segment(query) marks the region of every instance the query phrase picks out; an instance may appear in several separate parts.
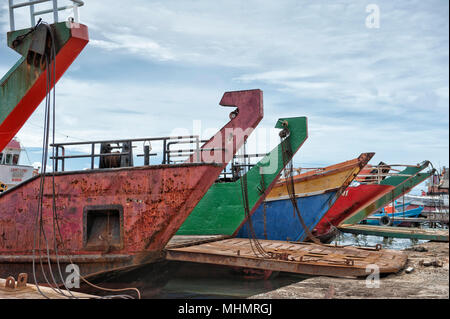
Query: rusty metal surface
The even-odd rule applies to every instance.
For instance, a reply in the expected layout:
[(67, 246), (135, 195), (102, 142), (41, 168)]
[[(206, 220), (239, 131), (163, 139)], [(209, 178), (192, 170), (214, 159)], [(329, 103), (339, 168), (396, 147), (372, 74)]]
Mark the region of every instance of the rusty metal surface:
[[(263, 92), (257, 89), (251, 90), (227, 92), (224, 94), (220, 102), (220, 106), (231, 107), (236, 106), (238, 108), (230, 113), (230, 120), (226, 125), (200, 148), (207, 151), (202, 151), (198, 154), (194, 154), (185, 162), (205, 162), (226, 163), (230, 162), (237, 151), (256, 127), (263, 117)], [(222, 150), (220, 151), (208, 151), (210, 150)]]
[[(83, 245), (85, 230), (84, 211), (86, 207), (104, 207), (113, 204), (120, 206), (123, 211), (123, 220), (121, 242), (121, 248), (112, 250), (116, 253), (134, 253), (144, 251), (161, 250), (178, 226), (170, 221), (177, 215), (188, 215), (217, 176), (209, 176), (209, 169), (216, 169), (216, 165), (194, 165), (179, 167), (175, 165), (164, 168), (133, 168), (116, 171), (112, 170), (81, 173), (56, 175), (55, 179), (57, 199), (56, 206), (65, 248), (73, 254), (93, 253)], [(34, 218), (37, 211), (37, 195), (39, 191), (39, 178), (35, 179), (4, 194), (0, 198), (2, 213), (0, 217), (0, 254), (30, 254), (33, 248), (34, 232)], [(52, 200), (51, 180), (48, 176), (44, 195), (44, 214), (45, 227), (49, 242), (53, 243), (52, 214), (51, 206)], [(104, 253), (108, 247), (104, 246), (100, 251)], [(162, 237), (169, 237), (166, 242)]]
[(170, 260), (184, 261), (251, 268), (311, 275), (340, 276), (351, 276), (356, 277), (367, 276), (366, 266), (373, 264), (377, 265), (381, 273), (395, 273), (404, 267), (408, 256), (402, 252), (390, 250), (350, 247), (338, 247), (330, 245), (319, 245), (310, 243), (263, 240), (260, 241), (265, 250), (272, 253), (274, 258), (257, 258), (252, 250), (248, 239), (234, 238), (186, 247), (167, 249), (166, 258)]

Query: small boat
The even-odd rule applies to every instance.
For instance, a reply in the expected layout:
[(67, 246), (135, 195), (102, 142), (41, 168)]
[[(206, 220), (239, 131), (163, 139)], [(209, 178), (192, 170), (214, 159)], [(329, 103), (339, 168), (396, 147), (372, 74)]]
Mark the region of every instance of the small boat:
[(437, 214), (443, 216), (449, 213), (449, 195), (448, 191), (449, 187), (449, 172), (448, 168), (444, 167), (429, 179), (427, 192), (423, 191), (421, 195), (407, 194), (397, 200), (401, 203), (405, 202), (405, 206), (409, 209), (416, 208), (420, 206), (424, 206), (424, 209), (421, 215), (426, 217), (430, 215), (433, 216)]
[[(449, 207), (449, 198), (448, 194), (430, 195), (417, 195), (407, 194), (398, 199), (400, 203), (409, 209), (416, 208), (420, 206), (424, 206), (424, 212), (443, 211), (447, 211), (448, 213)], [(404, 200), (406, 204), (402, 204)]]
[[(211, 187), (180, 228), (176, 235), (233, 235), (246, 218), (246, 215), (242, 200), (242, 185), (244, 176), (232, 181), (221, 181), (217, 182)], [(290, 148), (293, 152), (289, 155), (288, 162), (292, 158), (307, 138), (307, 119), (304, 117), (294, 117), (292, 118), (283, 118), (278, 120), (275, 127), (289, 132), (287, 137), (276, 147), (246, 173), (249, 207), (250, 215), (255, 210), (272, 188), (278, 179), (284, 166), (282, 154), (283, 144), (290, 143)]]
[(259, 239), (298, 241), (303, 241), (307, 239), (307, 231), (312, 231), (329, 209), (372, 157), (375, 153), (363, 153), (358, 158), (323, 168), (310, 171), (293, 177), (295, 197), (302, 218), (308, 230), (304, 228), (294, 209), (287, 188), (289, 180), (284, 178), (276, 184), (265, 200), (251, 216), (240, 226), (237, 237), (246, 238), (255, 237)]
[(423, 207), (419, 207), (417, 208), (408, 210), (403, 212), (399, 212), (389, 213), (383, 210), (381, 213), (377, 213), (369, 216), (374, 217), (380, 218), (378, 220), (370, 219), (366, 219), (360, 222), (362, 224), (372, 225), (389, 226), (397, 226), (401, 225), (404, 221), (395, 221), (396, 218), (415, 218), (419, 216), (423, 210)]
[(383, 210), (387, 213), (392, 213), (400, 209), (402, 209), (407, 208), (410, 204), (412, 202), (398, 203), (396, 199), (396, 202), (395, 200), (393, 205), (392, 203), (384, 207)]

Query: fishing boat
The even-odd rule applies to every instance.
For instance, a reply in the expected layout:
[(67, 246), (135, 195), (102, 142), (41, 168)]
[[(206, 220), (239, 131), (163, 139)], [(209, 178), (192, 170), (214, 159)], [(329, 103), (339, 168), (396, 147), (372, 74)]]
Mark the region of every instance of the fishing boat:
[(205, 195), (177, 232), (177, 235), (233, 235), (246, 217), (242, 196), (243, 179), (246, 178), (246, 182), (249, 207), (249, 213), (252, 214), (265, 197), (270, 191), (278, 179), (285, 164), (283, 160), (283, 149), (287, 148), (287, 142), (292, 152), (289, 152), (287, 159), (289, 162), (307, 138), (307, 119), (304, 117), (294, 117), (292, 118), (282, 118), (278, 120), (275, 127), (281, 129), (280, 135), (286, 134), (286, 136), (277, 147), (276, 147), (246, 173), (246, 176), (242, 176), (230, 181), (219, 181), (212, 186)]
[(414, 209), (408, 210), (401, 212), (395, 211), (397, 212), (388, 213), (383, 208), (382, 212), (371, 215), (369, 217), (374, 217), (379, 220), (373, 219), (366, 219), (360, 222), (362, 224), (372, 225), (389, 226), (397, 226), (401, 225), (404, 221), (395, 221), (396, 218), (415, 218), (419, 216), (423, 210), (423, 207), (419, 207)]
[[(52, 159), (55, 163), (53, 172), (36, 176), (0, 194), (0, 278), (23, 272), (36, 275), (37, 282), (51, 284), (50, 279), (59, 284), (64, 281), (65, 267), (71, 263), (79, 268), (77, 272), (86, 278), (101, 274), (140, 266), (159, 258), (163, 249), (263, 117), (263, 98), (261, 90), (232, 91), (224, 94), (220, 106), (235, 107), (227, 124), (183, 163), (133, 166), (133, 143), (138, 140), (93, 141), (77, 143), (52, 144), (56, 151)], [(23, 55), (20, 60), (2, 80), (1, 87), (0, 104), (7, 114), (0, 119), (0, 136), (3, 144), (12, 136), (6, 129), (18, 130), (41, 101), (48, 93), (47, 76), (57, 79), (49, 73), (49, 63), (43, 65), (39, 52), (46, 54), (46, 44), (50, 45), (51, 52), (60, 52), (51, 56), (56, 64), (55, 72), (60, 75), (88, 41), (87, 26), (56, 21), (53, 25), (41, 25), (43, 34), (39, 33), (41, 27), (8, 32), (8, 44)], [(91, 158), (91, 169), (67, 171), (65, 161), (81, 157)], [(91, 152), (86, 155), (67, 155), (67, 146), (87, 144)], [(147, 138), (139, 141), (162, 141), (166, 143), (181, 137), (164, 137), (160, 138)], [(144, 162), (149, 163), (148, 147)], [(43, 51), (34, 51), (44, 46)], [(47, 56), (44, 61), (52, 60)]]
[[(448, 211), (449, 205), (449, 195), (417, 195), (407, 194), (398, 199), (399, 203), (407, 208), (413, 208), (421, 206), (424, 206), (424, 212), (430, 211), (434, 211), (440, 209)], [(403, 205), (403, 201), (405, 202)]]
[(21, 165), (20, 164), (21, 155), (23, 150), (20, 143), (17, 139), (12, 139), (0, 153), (0, 192), (6, 191), (6, 190), (11, 188), (32, 177), (37, 173), (33, 166)]
[[(184, 221), (217, 178), (226, 165), (223, 160), (235, 153), (247, 136), (229, 132), (242, 132), (255, 127), (262, 117), (262, 93), (258, 90), (239, 92), (231, 92), (224, 94), (221, 105), (238, 105), (239, 114), (231, 120), (228, 124), (200, 149), (220, 160), (206, 163), (200, 154), (199, 158), (192, 157), (182, 164), (167, 164), (132, 167), (106, 167), (79, 171), (61, 172), (46, 175), (42, 209), (46, 241), (39, 243), (41, 248), (51, 243), (57, 243), (60, 249), (59, 261), (63, 264), (74, 263), (79, 265), (81, 274), (86, 277), (95, 274), (145, 264), (159, 258), (162, 250)], [(30, 272), (35, 253), (35, 221), (39, 206), (38, 197), (42, 175), (38, 175), (0, 195), (0, 205), (2, 212), (0, 219), (0, 276), (7, 276), (13, 269), (17, 272)], [(52, 262), (57, 261), (56, 249), (50, 244)], [(61, 234), (55, 231), (55, 211)], [(121, 152), (117, 155), (121, 159), (126, 157), (125, 152)], [(122, 143), (129, 146), (131, 141)], [(93, 157), (98, 154), (89, 154)]]
[(394, 213), (398, 210), (401, 209), (403, 210), (411, 204), (411, 202), (399, 203), (398, 204), (397, 200), (392, 203), (384, 207), (383, 210), (386, 213)]
[(429, 166), (429, 162), (425, 161), (424, 163), (409, 167), (399, 172), (389, 173), (391, 167), (382, 163), (377, 167), (370, 166), (370, 170), (363, 170), (358, 178), (360, 182), (356, 182), (348, 187), (313, 230), (313, 234), (323, 242), (327, 243), (332, 241), (338, 234), (337, 227), (345, 223), (350, 223), (351, 217), (355, 216), (351, 222), (358, 223), (366, 217), (389, 204), (394, 196), (397, 198), (406, 193), (429, 177), (432, 172), (424, 174), (419, 173)]
[[(47, 241), (39, 243), (41, 248), (51, 243), (59, 243), (61, 254), (59, 261), (63, 264), (74, 263), (79, 265), (81, 274), (85, 276), (141, 265), (156, 260), (165, 246), (217, 178), (226, 165), (227, 158), (235, 153), (248, 136), (241, 133), (254, 128), (262, 117), (262, 92), (258, 90), (225, 93), (221, 105), (238, 106), (239, 113), (209, 141), (203, 145), (199, 151), (213, 157), (215, 162), (206, 162), (202, 154), (189, 158), (184, 164), (168, 164), (131, 167), (107, 167), (76, 171), (47, 174), (43, 197), (42, 213)], [(38, 175), (0, 195), (0, 205), (2, 212), (0, 219), (0, 276), (8, 274), (13, 268), (17, 272), (30, 272), (35, 254), (35, 221), (39, 206), (38, 197), (42, 175)], [(54, 263), (57, 259), (56, 249), (50, 244), (51, 254), (50, 258)], [(55, 212), (56, 212), (61, 234), (55, 231)], [(90, 154), (92, 158), (100, 154), (100, 164), (108, 153)], [(127, 157), (126, 152), (121, 152), (113, 155), (121, 159)], [(132, 140), (122, 143), (123, 147), (131, 144)], [(64, 159), (63, 155), (56, 159)]]
[(237, 237), (246, 238), (253, 238), (274, 240), (303, 241), (307, 239), (308, 231), (313, 229), (348, 186), (372, 157), (375, 153), (363, 153), (358, 158), (323, 168), (310, 171), (293, 177), (294, 197), (299, 209), (304, 225), (294, 210), (291, 196), (287, 190), (289, 179), (284, 178), (277, 183), (264, 201), (253, 214), (242, 223), (236, 233)]
[(422, 213), (423, 216), (439, 216), (443, 217), (447, 216), (448, 221), (449, 205), (449, 196), (448, 192), (449, 186), (449, 175), (448, 168), (443, 167), (439, 173), (431, 177), (428, 183), (428, 188), (426, 192), (423, 190), (421, 195), (407, 194), (398, 199), (398, 202), (403, 204), (409, 209), (420, 207), (420, 206), (424, 206)]
[(407, 193), (416, 186), (432, 176), (435, 172), (435, 169), (431, 169), (426, 172), (420, 173), (432, 164), (428, 161), (425, 161), (416, 165), (401, 165), (406, 167), (405, 169), (386, 178), (379, 183), (381, 185), (387, 185), (393, 187), (393, 189), (369, 205), (359, 210), (346, 215), (339, 223), (337, 226), (357, 224), (373, 213), (380, 210), (391, 202), (393, 202)]

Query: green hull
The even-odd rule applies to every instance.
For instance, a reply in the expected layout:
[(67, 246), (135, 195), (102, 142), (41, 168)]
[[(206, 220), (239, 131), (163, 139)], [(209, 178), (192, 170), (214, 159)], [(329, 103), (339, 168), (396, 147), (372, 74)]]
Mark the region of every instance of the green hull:
[(417, 185), (421, 183), (431, 176), (435, 172), (432, 170), (426, 173), (418, 173), (429, 165), (428, 160), (417, 167), (407, 167), (406, 169), (399, 173), (399, 175), (411, 175), (411, 177), (405, 176), (391, 176), (380, 182), (381, 185), (387, 185), (395, 187), (392, 191), (388, 193), (370, 205), (343, 221), (340, 225), (349, 225), (356, 224), (363, 220), (371, 214), (384, 207), (402, 195), (408, 192)]
[[(232, 182), (215, 183), (208, 191), (175, 235), (232, 235), (245, 219), (245, 213), (242, 199), (241, 180)], [(281, 142), (278, 146), (247, 172), (247, 178), (249, 207), (250, 213), (253, 213), (269, 192), (277, 180), (283, 169), (282, 145)], [(275, 127), (283, 129), (282, 122), (287, 121), (290, 134), (282, 143), (290, 143), (294, 155), (307, 138), (307, 117), (296, 117), (279, 119)]]
[[(13, 49), (23, 56), (19, 60), (0, 81), (1, 88), (0, 93), (0, 101), (2, 102), (0, 105), (0, 125), (20, 101), (23, 97), (34, 84), (37, 79), (44, 71), (33, 65), (29, 65), (26, 60), (27, 52), (33, 37), (29, 36), (24, 39), (20, 46)], [(71, 36), (70, 29), (68, 29), (65, 22), (53, 25), (57, 42), (57, 51), (67, 43)], [(13, 48), (12, 42), (19, 36), (23, 35), (29, 31), (29, 29), (22, 30), (9, 32), (7, 41), (9, 47)]]

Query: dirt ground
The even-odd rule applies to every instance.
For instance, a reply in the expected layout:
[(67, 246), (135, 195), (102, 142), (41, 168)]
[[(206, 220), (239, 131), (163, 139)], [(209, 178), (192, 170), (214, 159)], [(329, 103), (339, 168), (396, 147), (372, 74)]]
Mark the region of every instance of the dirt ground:
[(449, 243), (433, 242), (428, 242), (408, 249), (404, 250), (408, 255), (408, 260), (404, 269), (398, 273), (389, 275), (380, 279), (380, 283), (378, 288), (367, 288), (365, 279), (356, 279), (321, 277), (310, 278), (300, 282), (286, 286), (270, 292), (253, 296), (249, 298), (256, 299), (301, 299), (305, 298), (310, 299), (325, 298), (348, 299), (376, 299), (397, 298), (404, 299), (408, 298), (419, 299), (440, 299), (449, 298)]

